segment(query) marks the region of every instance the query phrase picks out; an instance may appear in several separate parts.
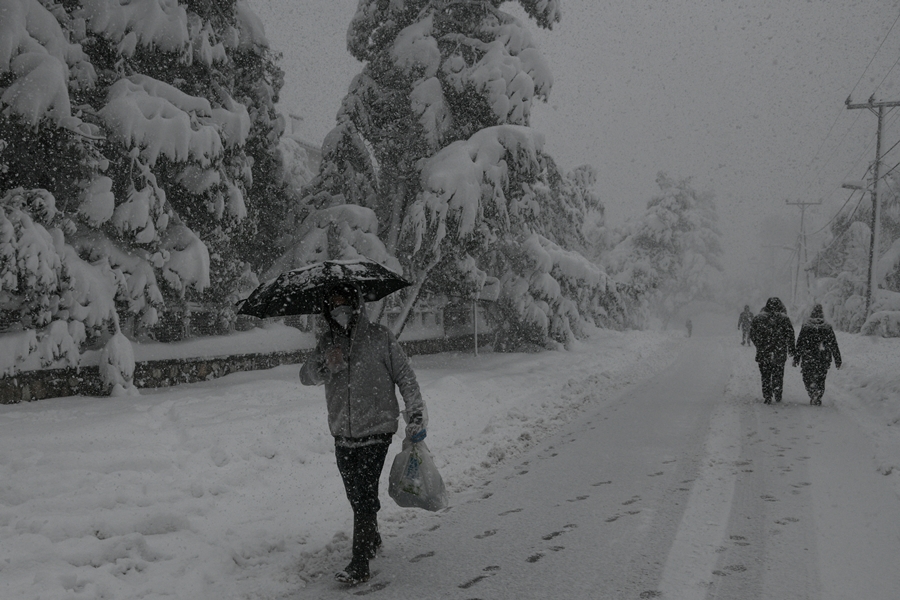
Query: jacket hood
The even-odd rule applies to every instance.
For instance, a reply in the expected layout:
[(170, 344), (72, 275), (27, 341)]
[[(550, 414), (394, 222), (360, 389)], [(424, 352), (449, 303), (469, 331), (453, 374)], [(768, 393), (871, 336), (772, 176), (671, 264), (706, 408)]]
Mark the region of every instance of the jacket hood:
[(823, 308), (820, 304), (814, 306), (806, 323), (810, 326), (818, 327), (825, 325), (824, 313)]
[(786, 307), (780, 299), (776, 297), (770, 297), (765, 306), (764, 311), (771, 314), (778, 313), (786, 313)]
[(744, 308), (744, 312), (749, 312), (750, 310), (750, 309), (749, 305), (745, 305)]

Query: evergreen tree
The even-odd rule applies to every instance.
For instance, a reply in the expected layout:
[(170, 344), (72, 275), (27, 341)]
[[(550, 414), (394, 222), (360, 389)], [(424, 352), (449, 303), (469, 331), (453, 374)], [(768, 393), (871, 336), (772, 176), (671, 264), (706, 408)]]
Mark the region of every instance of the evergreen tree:
[(716, 225), (717, 219), (713, 193), (700, 192), (693, 188), (690, 179), (675, 180), (660, 171), (656, 180), (661, 192), (649, 201), (644, 215), (638, 220), (628, 223), (620, 234), (620, 238), (609, 258), (610, 269), (618, 279), (631, 285), (641, 294), (646, 309), (654, 312), (667, 323), (682, 307), (695, 300), (708, 300), (714, 298), (721, 270), (721, 235)]
[[(325, 140), (321, 171), (294, 212), (295, 234), (289, 239), (291, 256), (340, 258), (362, 253), (364, 211), (355, 212), (362, 221), (343, 230), (356, 238), (325, 245), (321, 228), (301, 224), (328, 221), (317, 214), (350, 203), (372, 212), (386, 254), (397, 258), (414, 284), (406, 295), (400, 325), (422, 289), (473, 298), (488, 279), (501, 279), (502, 320), (513, 330), (531, 329), (538, 344), (551, 339), (568, 343), (574, 337), (569, 306), (546, 258), (548, 247), (565, 252), (590, 247), (582, 218), (589, 213), (596, 229), (602, 225), (602, 206), (589, 190), (594, 174), (583, 169), (563, 178), (542, 151), (543, 137), (529, 128), (533, 100), (546, 98), (552, 84), (550, 71), (523, 24), (500, 9), (500, 0), (422, 0), (399, 3), (373, 0), (361, 2), (348, 31), (348, 50), (366, 66), (354, 80), (338, 114), (338, 124)], [(549, 28), (560, 19), (559, 1), (520, 0), (520, 4), (539, 26)], [(591, 277), (599, 283), (606, 275), (595, 265)], [(348, 253), (342, 256), (329, 253), (328, 247)]]
[[(10, 227), (6, 236), (26, 266), (37, 247), (28, 242), (30, 230), (49, 235), (58, 259), (58, 289), (46, 292), (51, 299), (49, 317), (25, 323), (37, 338), (65, 336), (54, 321), (86, 326), (84, 340), (68, 333), (69, 346), (104, 338), (119, 327), (119, 314), (133, 322), (136, 330), (151, 328), (162, 314), (189, 300), (217, 302), (224, 317), (231, 313), (230, 300), (251, 269), (245, 245), (235, 249), (234, 240), (258, 231), (270, 231), (284, 205), (270, 179), (281, 124), (272, 110), (282, 81), (259, 22), (245, 2), (177, 2), (102, 0), (49, 4), (33, 0), (1, 0), (0, 40), (0, 195)], [(0, 277), (4, 284), (0, 307), (13, 321), (30, 289), (13, 283), (13, 262), (5, 262)], [(112, 348), (123, 347), (118, 337)]]

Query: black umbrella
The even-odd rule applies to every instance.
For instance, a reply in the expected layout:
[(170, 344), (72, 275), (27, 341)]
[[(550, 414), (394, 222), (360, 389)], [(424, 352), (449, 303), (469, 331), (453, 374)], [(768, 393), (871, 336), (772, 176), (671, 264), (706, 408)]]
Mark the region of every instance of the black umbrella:
[(365, 258), (361, 259), (325, 261), (283, 273), (274, 279), (260, 285), (241, 305), (237, 313), (261, 318), (321, 313), (325, 296), (335, 284), (354, 283), (361, 291), (364, 301), (375, 301), (411, 284), (403, 278), (380, 264)]

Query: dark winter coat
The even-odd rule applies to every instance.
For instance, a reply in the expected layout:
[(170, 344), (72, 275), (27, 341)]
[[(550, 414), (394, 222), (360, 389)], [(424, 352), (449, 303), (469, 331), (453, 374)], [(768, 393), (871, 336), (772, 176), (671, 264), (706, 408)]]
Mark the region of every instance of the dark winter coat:
[[(329, 320), (330, 329), (322, 335), (312, 353), (300, 370), (300, 382), (305, 385), (324, 385), (327, 405), (330, 432), (342, 443), (349, 444), (361, 438), (396, 434), (400, 409), (394, 386), (399, 388), (405, 404), (404, 416), (407, 422), (415, 419), (427, 425), (427, 413), (415, 375), (405, 354), (393, 334), (385, 326), (369, 322), (363, 307), (357, 314), (348, 335)], [(334, 346), (340, 347), (347, 366), (334, 374), (325, 366), (325, 351)]]
[(745, 331), (750, 328), (753, 319), (753, 315), (749, 308), (745, 308), (745, 310), (741, 313), (739, 317), (738, 328), (743, 331)]
[(784, 363), (787, 359), (787, 355), (795, 355), (794, 328), (786, 313), (786, 309), (780, 299), (773, 297), (768, 300), (764, 309), (752, 319), (749, 336), (756, 349), (756, 359), (757, 363), (766, 362), (777, 362)]
[(833, 359), (836, 367), (840, 368), (842, 361), (836, 338), (832, 326), (825, 322), (824, 317), (819, 313), (814, 312), (812, 316), (804, 323), (797, 339), (796, 346), (795, 362), (800, 362), (803, 370), (815, 371), (824, 375), (828, 370)]

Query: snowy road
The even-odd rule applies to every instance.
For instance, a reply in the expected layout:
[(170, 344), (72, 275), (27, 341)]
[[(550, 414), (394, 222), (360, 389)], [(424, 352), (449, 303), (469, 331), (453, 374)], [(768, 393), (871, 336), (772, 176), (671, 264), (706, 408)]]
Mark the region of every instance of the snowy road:
[(449, 511), (419, 519), (386, 542), (384, 553), (371, 564), (377, 574), (369, 584), (345, 590), (326, 580), (311, 584), (298, 598), (334, 598), (358, 594), (402, 599), (583, 598), (745, 599), (749, 598), (894, 599), (900, 587), (896, 558), (900, 553), (900, 508), (893, 485), (873, 468), (871, 440), (833, 406), (809, 407), (797, 372), (788, 372), (784, 405), (766, 406), (759, 401), (753, 350), (733, 345), (733, 337), (701, 336), (685, 341), (678, 358), (666, 370), (566, 426), (467, 494), (457, 495)]
[(897, 600), (900, 587), (900, 410), (896, 378), (900, 341), (840, 335), (845, 368), (829, 376), (823, 407), (808, 406), (798, 370), (788, 369), (784, 405), (763, 406), (752, 349), (740, 346), (732, 317), (694, 318), (695, 334), (602, 331), (570, 351), (531, 354), (461, 353), (412, 357), (431, 417), (428, 441), (452, 494), (452, 509), (438, 514), (398, 507), (382, 492), (383, 553), (371, 564), (378, 573), (370, 584), (342, 590), (331, 577), (349, 559), (352, 518), (335, 465), (321, 389), (300, 386), (295, 364), (121, 398), (62, 398), (0, 407), (0, 598), (320, 600), (365, 595), (385, 599), (724, 599)]

